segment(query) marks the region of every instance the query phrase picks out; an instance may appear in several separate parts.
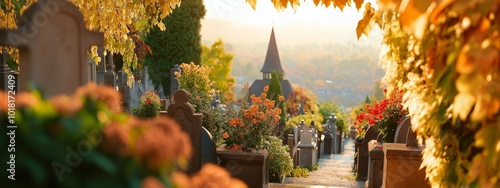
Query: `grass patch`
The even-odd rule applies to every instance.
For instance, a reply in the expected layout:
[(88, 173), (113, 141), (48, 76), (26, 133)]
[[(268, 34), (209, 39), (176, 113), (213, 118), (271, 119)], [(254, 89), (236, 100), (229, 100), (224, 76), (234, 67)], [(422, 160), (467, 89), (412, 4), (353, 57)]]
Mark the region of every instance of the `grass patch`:
[(309, 176), (309, 170), (308, 168), (304, 168), (298, 167), (294, 169), (293, 170), (291, 173), (292, 177), (294, 177), (305, 178)]

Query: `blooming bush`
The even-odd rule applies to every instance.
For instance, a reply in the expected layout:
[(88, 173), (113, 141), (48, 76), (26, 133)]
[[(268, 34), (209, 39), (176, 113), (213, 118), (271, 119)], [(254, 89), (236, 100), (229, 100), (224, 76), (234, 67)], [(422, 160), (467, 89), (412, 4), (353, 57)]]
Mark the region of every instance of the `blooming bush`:
[(132, 114), (136, 117), (141, 118), (149, 118), (158, 117), (161, 109), (162, 104), (161, 103), (160, 98), (155, 92), (151, 91), (146, 91), (141, 97), (140, 102), (140, 106), (132, 110)]
[(293, 162), (289, 153), (289, 149), (288, 145), (284, 145), (280, 138), (273, 136), (271, 136), (266, 139), (265, 146), (269, 153), (269, 166), (268, 170), (269, 174), (269, 179), (282, 180), (286, 176), (290, 175), (293, 169)]
[[(269, 87), (267, 85), (260, 96), (251, 95), (251, 104), (246, 103), (247, 99), (238, 100), (237, 102), (233, 102), (234, 105), (228, 105), (227, 116), (228, 124), (222, 127), (224, 132), (223, 135), (224, 143), (226, 147), (234, 150), (241, 150), (248, 151), (253, 149), (257, 150), (263, 148), (264, 142), (266, 137), (271, 135), (274, 129), (280, 120), (281, 109), (277, 107), (277, 104), (274, 100), (266, 99)], [(279, 98), (281, 103), (284, 99), (281, 95)]]
[[(122, 111), (120, 94), (110, 87), (98, 86), (93, 83), (78, 89), (73, 96), (63, 95), (47, 99), (42, 98), (40, 92), (22, 93), (16, 95), (15, 120), (15, 129), (0, 125), (0, 131), (5, 132), (15, 131), (15, 174), (22, 177), (32, 177), (32, 181), (4, 181), (2, 187), (71, 187), (80, 188), (93, 187), (105, 185), (109, 187), (185, 187), (202, 187), (196, 183), (197, 179), (205, 177), (206, 171), (210, 172), (214, 178), (207, 178), (203, 181), (207, 184), (241, 185), (241, 181), (232, 179), (224, 169), (211, 166), (205, 166), (198, 175), (188, 179), (179, 170), (191, 155), (190, 140), (175, 121), (166, 117), (150, 119), (137, 119)], [(8, 104), (0, 102), (0, 122), (8, 122)], [(7, 139), (0, 139), (0, 149), (6, 152), (9, 144)], [(0, 155), (0, 161), (10, 161), (10, 155)], [(0, 92), (0, 99), (7, 99), (7, 93)]]
[[(397, 127), (402, 121), (403, 117), (407, 115), (407, 111), (403, 108), (402, 101), (402, 91), (395, 91), (385, 99), (375, 102), (371, 104), (366, 104), (365, 108), (358, 114), (355, 124), (360, 135), (365, 135), (361, 132), (364, 130), (360, 126), (367, 124), (371, 126), (375, 126), (379, 131), (380, 133), (384, 134), (383, 141), (388, 143), (394, 141), (394, 137)], [(386, 92), (386, 90), (383, 91)]]
[(198, 113), (204, 105), (209, 104), (212, 100), (217, 91), (214, 88), (214, 81), (210, 80), (209, 75), (212, 69), (207, 67), (196, 65), (192, 62), (188, 64), (183, 62), (179, 67), (181, 68), (181, 73), (177, 72), (176, 71), (175, 76), (178, 81), (180, 88), (185, 90), (189, 92), (191, 97), (190, 102)]

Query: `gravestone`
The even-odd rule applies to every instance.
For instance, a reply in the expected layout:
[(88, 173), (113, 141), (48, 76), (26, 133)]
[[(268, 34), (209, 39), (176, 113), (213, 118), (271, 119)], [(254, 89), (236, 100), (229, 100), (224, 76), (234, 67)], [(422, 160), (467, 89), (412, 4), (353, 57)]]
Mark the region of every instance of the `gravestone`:
[(181, 68), (180, 70), (179, 65), (176, 64), (170, 71), (170, 95), (175, 94), (173, 93), (180, 89), (178, 82), (178, 81), (175, 77), (175, 72), (181, 73)]
[(395, 133), (394, 139), (394, 143), (406, 143), (406, 142), (408, 131), (409, 130), (411, 129), (411, 121), (409, 116), (406, 116), (398, 126)]
[(90, 31), (87, 30), (82, 15), (76, 6), (68, 1), (64, 0), (40, 0), (27, 8), (18, 23), (18, 28), (15, 30), (4, 29), (0, 30), (0, 45), (5, 46), (19, 47), (19, 63), (22, 76), (19, 79), (19, 91), (28, 91), (32, 82), (39, 86), (47, 97), (62, 94), (71, 94), (79, 87), (89, 82), (88, 67), (87, 61), (88, 57), (87, 52), (91, 45), (104, 45), (104, 37), (103, 33)]
[(408, 147), (417, 148), (419, 147), (417, 139), (416, 134), (411, 128), (411, 126), (408, 130), (406, 141), (406, 146)]
[(144, 65), (142, 72), (142, 78), (140, 81), (136, 80), (134, 81), (131, 90), (130, 88), (129, 106), (129, 110), (139, 107), (140, 103), (140, 99), (143, 94), (147, 91), (155, 91), (155, 89), (151, 79), (150, 80), (149, 76), (146, 65), (145, 67)]
[(337, 128), (335, 124), (335, 121), (334, 116), (330, 116), (330, 118), (328, 122), (329, 123), (330, 131), (332, 135), (332, 146), (333, 154), (338, 154), (340, 153), (340, 149), (338, 147), (338, 141)]
[(368, 145), (371, 140), (376, 140), (379, 134), (378, 129), (377, 131), (376, 127), (370, 126), (367, 130), (363, 141), (358, 146), (358, 154), (357, 161), (358, 159), (357, 166), (357, 175), (356, 180), (360, 180), (364, 181), (367, 179), (368, 169), (369, 154), (368, 151)]
[(191, 159), (189, 161), (189, 168), (187, 172), (191, 174), (198, 172), (201, 168), (201, 153), (202, 121), (202, 114), (195, 113), (193, 106), (189, 102), (189, 93), (184, 90), (179, 90), (174, 93), (174, 103), (169, 105), (166, 115), (174, 119), (181, 127), (183, 131), (189, 135), (191, 142), (193, 151)]
[(314, 142), (312, 132), (313, 134), (313, 130), (310, 129), (308, 125), (306, 125), (303, 120), (300, 125), (301, 129), (299, 135), (300, 133), (300, 140), (297, 147), (298, 147), (300, 155), (300, 166), (304, 167), (307, 166), (311, 166), (317, 163), (317, 149), (316, 142)]
[(88, 74), (87, 72), (89, 82), (96, 83), (97, 83), (97, 78), (96, 67), (97, 69), (96, 65), (92, 59), (92, 58), (89, 57), (87, 60), (88, 72)]
[(104, 47), (98, 47), (97, 52), (98, 55), (100, 59), (100, 62), (98, 62), (97, 67), (97, 72), (96, 70), (97, 78), (96, 83), (99, 85), (104, 85), (104, 76), (106, 72), (106, 65), (104, 53), (105, 51)]
[(130, 105), (130, 93), (131, 89), (127, 84), (128, 79), (128, 75), (125, 71), (121, 70), (119, 71), (118, 72), (118, 91), (121, 93), (123, 102), (124, 110), (125, 108), (128, 112), (129, 111), (131, 110)]
[[(11, 69), (7, 63), (8, 58), (8, 54), (6, 50), (2, 48), (2, 53), (0, 56), (0, 90), (4, 91), (5, 92), (9, 91), (13, 91), (17, 93), (18, 89), (18, 80), (17, 82), (18, 76), (18, 72)], [(14, 86), (14, 88), (10, 90), (9, 86)]]
[(104, 85), (106, 85), (116, 89), (116, 76), (114, 72), (114, 70), (113, 55), (112, 53), (108, 53), (106, 57), (106, 71), (104, 75)]
[(204, 127), (202, 127), (201, 133), (201, 153), (200, 151), (201, 159), (201, 166), (203, 166), (203, 164), (208, 163), (217, 164), (217, 154), (215, 142), (213, 137), (209, 131)]

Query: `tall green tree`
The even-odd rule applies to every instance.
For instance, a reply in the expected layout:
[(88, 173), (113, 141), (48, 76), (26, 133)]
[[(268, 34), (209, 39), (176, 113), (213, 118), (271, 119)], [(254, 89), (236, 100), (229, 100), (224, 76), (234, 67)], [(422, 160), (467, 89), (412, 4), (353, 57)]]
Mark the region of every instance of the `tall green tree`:
[(383, 88), (381, 86), (380, 81), (376, 81), (378, 82), (375, 82), (373, 93), (371, 97), (372, 100), (376, 101), (381, 100), (385, 98), (385, 94)]
[[(284, 122), (286, 122), (286, 119), (285, 103), (284, 99), (282, 95), (283, 95), (279, 74), (275, 71), (274, 70), (271, 74), (271, 78), (269, 86), (269, 89), (267, 93), (267, 98), (275, 101), (278, 102), (279, 106), (278, 106), (281, 110), (282, 111), (281, 116), (280, 114), (282, 124), (280, 124), (280, 129), (281, 131), (284, 125)], [(280, 100), (280, 98), (282, 99), (284, 100)]]
[(235, 82), (235, 78), (230, 75), (233, 56), (233, 54), (225, 52), (224, 42), (220, 38), (215, 42), (209, 47), (209, 46), (202, 45), (202, 60), (201, 64), (206, 67), (210, 67), (212, 68), (209, 75), (210, 80), (215, 81), (215, 89), (225, 94), (231, 93), (232, 88)]
[(158, 29), (152, 29), (150, 33), (146, 36), (145, 42), (150, 46), (153, 54), (146, 57), (145, 64), (148, 68), (148, 71), (155, 84), (160, 84), (161, 83), (166, 91), (170, 91), (170, 70), (177, 64), (192, 62), (197, 65), (200, 65), (202, 52), (200, 31), (201, 29), (201, 20), (204, 16), (206, 11), (202, 0), (186, 0), (168, 16), (162, 20), (166, 27), (165, 32)]

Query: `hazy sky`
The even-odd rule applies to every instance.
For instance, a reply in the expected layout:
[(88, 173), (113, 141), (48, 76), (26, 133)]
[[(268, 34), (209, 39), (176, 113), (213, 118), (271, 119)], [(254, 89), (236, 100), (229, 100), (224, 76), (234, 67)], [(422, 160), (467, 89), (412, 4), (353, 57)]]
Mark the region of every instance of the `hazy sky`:
[(356, 37), (356, 27), (358, 20), (362, 18), (363, 9), (358, 12), (355, 8), (346, 7), (343, 12), (332, 7), (326, 8), (324, 6), (316, 7), (312, 0), (300, 1), (301, 5), (294, 11), (292, 8), (282, 11), (275, 10), (270, 0), (258, 0), (256, 10), (253, 10), (249, 4), (244, 0), (205, 0), (205, 6), (207, 10), (205, 18), (202, 22), (202, 39), (208, 41), (213, 41), (220, 37), (227, 43), (267, 43), (272, 25), (274, 24), (276, 36), (278, 44), (285, 45), (293, 45), (299, 43), (322, 43), (353, 42), (361, 44), (369, 43), (375, 45), (379, 45), (381, 41), (381, 36), (380, 31), (373, 31), (368, 38), (364, 36), (358, 41)]

